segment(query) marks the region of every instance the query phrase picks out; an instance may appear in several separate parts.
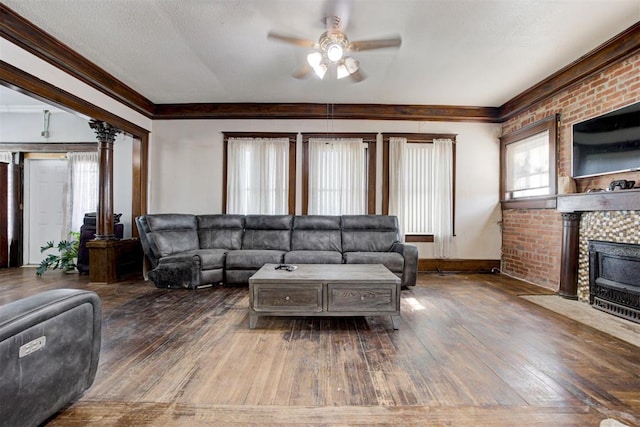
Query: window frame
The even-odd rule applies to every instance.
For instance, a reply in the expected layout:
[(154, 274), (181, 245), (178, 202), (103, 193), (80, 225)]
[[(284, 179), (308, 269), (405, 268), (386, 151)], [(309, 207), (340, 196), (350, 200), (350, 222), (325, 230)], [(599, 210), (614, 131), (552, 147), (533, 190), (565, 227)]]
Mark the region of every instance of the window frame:
[(228, 138), (289, 138), (288, 162), (289, 160), (288, 177), (288, 211), (290, 215), (295, 215), (296, 197), (296, 155), (297, 133), (263, 132), (222, 132), (223, 136), (223, 177), (222, 182), (223, 190), (222, 211), (223, 215), (227, 213), (227, 196), (228, 150)]
[[(500, 142), (500, 200), (503, 208), (510, 209), (537, 209), (556, 208), (557, 186), (557, 145), (560, 114), (555, 114), (510, 133), (499, 138)], [(549, 194), (540, 196), (529, 196), (507, 199), (506, 194), (507, 165), (506, 150), (508, 145), (516, 143), (547, 130), (549, 137)]]
[(377, 133), (302, 133), (302, 149), (303, 153), (302, 176), (302, 215), (308, 215), (309, 191), (309, 139), (318, 138), (332, 138), (336, 139), (343, 138), (361, 138), (363, 142), (368, 144), (367, 149), (367, 213), (372, 215), (376, 213), (376, 175), (377, 153)]
[[(457, 134), (419, 133), (383, 133), (383, 182), (382, 203), (383, 215), (389, 215), (389, 200), (390, 176), (389, 163), (390, 159), (389, 146), (389, 139), (395, 137), (406, 138), (408, 143), (428, 143), (432, 144), (434, 139), (450, 139), (453, 141), (452, 150), (452, 214), (452, 233), (455, 237), (456, 177), (456, 142)], [(405, 234), (405, 242), (434, 242), (434, 238), (433, 234)]]

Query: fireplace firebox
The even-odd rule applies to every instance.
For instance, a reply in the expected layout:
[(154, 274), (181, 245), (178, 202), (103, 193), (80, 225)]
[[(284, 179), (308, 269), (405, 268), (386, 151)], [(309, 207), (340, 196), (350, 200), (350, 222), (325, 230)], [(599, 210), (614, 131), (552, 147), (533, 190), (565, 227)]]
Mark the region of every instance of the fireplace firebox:
[(589, 302), (595, 308), (640, 324), (640, 245), (625, 243), (620, 243), (589, 240)]

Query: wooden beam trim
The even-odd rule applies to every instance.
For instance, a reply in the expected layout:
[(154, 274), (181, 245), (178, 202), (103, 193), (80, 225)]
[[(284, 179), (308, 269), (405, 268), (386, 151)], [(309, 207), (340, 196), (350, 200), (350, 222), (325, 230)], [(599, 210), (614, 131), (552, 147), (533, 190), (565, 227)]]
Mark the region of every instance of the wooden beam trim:
[(561, 91), (601, 71), (605, 68), (627, 58), (640, 50), (640, 21), (614, 37), (580, 58), (508, 101), (499, 108), (499, 122), (506, 121), (543, 100), (555, 95)]
[(0, 143), (0, 151), (19, 152), (31, 153), (35, 152), (46, 153), (44, 152), (53, 153), (80, 152), (97, 151), (98, 146), (97, 142), (62, 143), (24, 142), (26, 143)]
[(154, 104), (149, 100), (86, 58), (19, 15), (7, 6), (0, 3), (0, 36), (8, 40), (43, 60), (140, 113), (151, 119), (154, 109)]
[[(154, 120), (185, 119), (327, 119), (327, 104), (303, 103), (193, 103), (189, 104), (159, 104), (155, 106)], [(353, 104), (331, 104), (332, 110), (330, 119), (335, 120), (351, 119), (374, 120), (435, 121), (470, 122), (497, 123), (499, 110), (495, 107), (440, 106), (420, 105)]]

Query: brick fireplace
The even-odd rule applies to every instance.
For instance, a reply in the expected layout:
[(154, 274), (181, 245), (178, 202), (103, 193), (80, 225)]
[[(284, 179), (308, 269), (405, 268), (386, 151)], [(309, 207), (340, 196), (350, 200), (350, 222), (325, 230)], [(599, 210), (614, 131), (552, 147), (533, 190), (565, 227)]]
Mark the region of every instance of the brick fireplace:
[[(589, 242), (605, 242), (618, 243), (640, 245), (640, 210), (636, 210), (640, 204), (640, 189), (609, 192), (587, 193), (558, 196), (557, 203), (557, 209), (562, 213), (563, 227), (560, 284), (559, 294), (568, 298), (576, 298), (582, 301), (593, 303), (593, 296), (590, 292)], [(608, 269), (637, 268), (633, 263), (629, 268), (616, 261), (616, 265), (609, 264)]]

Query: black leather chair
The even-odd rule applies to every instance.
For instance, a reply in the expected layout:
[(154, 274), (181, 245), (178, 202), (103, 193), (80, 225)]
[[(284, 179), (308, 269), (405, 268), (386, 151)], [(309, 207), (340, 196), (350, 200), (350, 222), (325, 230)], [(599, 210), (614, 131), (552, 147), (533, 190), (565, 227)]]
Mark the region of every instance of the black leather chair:
[[(80, 237), (78, 251), (77, 267), (76, 267), (80, 274), (89, 274), (89, 252), (86, 246), (87, 241), (94, 240), (97, 226), (97, 219), (96, 212), (91, 213), (86, 213), (83, 220), (83, 224), (80, 229)], [(123, 238), (124, 226), (118, 222), (122, 214), (114, 214), (114, 236), (119, 239)]]
[(45, 421), (78, 397), (92, 385), (97, 371), (101, 342), (101, 303), (98, 295), (90, 291), (71, 289), (58, 289), (40, 293), (5, 305), (0, 308), (0, 426), (35, 426)]

